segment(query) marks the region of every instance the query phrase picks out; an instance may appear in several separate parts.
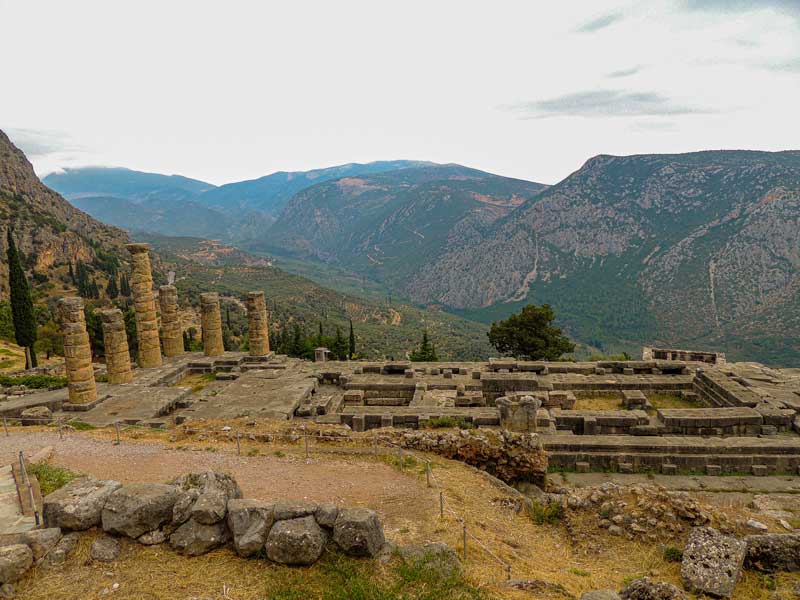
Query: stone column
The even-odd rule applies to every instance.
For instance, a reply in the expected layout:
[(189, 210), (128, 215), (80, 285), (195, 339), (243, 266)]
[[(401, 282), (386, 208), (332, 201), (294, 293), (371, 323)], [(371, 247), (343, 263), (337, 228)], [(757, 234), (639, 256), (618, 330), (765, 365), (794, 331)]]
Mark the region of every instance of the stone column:
[(219, 297), (217, 293), (203, 293), (200, 295), (201, 309), (201, 317), (202, 337), (205, 356), (218, 356), (224, 353)]
[(92, 365), (91, 348), (85, 320), (83, 300), (78, 297), (68, 297), (59, 299), (58, 308), (64, 340), (64, 348), (66, 372), (68, 381), (68, 388), (69, 402), (77, 404), (85, 404), (93, 402), (97, 399), (96, 384)]
[(267, 312), (264, 292), (258, 291), (248, 293), (247, 298), (246, 305), (248, 313), (249, 329), (249, 354), (252, 356), (265, 356), (270, 352), (269, 339), (268, 316)]
[(162, 363), (155, 299), (152, 289), (152, 277), (149, 256), (149, 244), (143, 243), (134, 243), (126, 246), (132, 257), (132, 272), (130, 283), (133, 295), (139, 350), (139, 367), (144, 368), (160, 367)]
[(107, 369), (108, 383), (113, 384), (119, 384), (130, 383), (133, 378), (129, 349), (123, 314), (120, 309), (107, 309), (100, 312), (102, 324)]
[(164, 285), (159, 288), (159, 300), (160, 306), (164, 356), (171, 357), (182, 355), (184, 351), (182, 332), (182, 328), (178, 306), (178, 298), (177, 289), (171, 285)]

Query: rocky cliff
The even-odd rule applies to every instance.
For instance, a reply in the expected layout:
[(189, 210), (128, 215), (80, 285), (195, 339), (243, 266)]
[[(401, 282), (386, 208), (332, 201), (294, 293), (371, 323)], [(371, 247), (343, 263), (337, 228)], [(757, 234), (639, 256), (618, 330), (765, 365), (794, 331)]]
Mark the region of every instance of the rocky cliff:
[(0, 241), (0, 299), (8, 298), (8, 267), (6, 263), (6, 227), (13, 227), (17, 243), (24, 256), (29, 257), (26, 267), (30, 269), (42, 280), (55, 285), (55, 275), (68, 269), (68, 264), (79, 260), (88, 263), (98, 260), (104, 262), (113, 257), (124, 257), (124, 246), (128, 237), (122, 230), (102, 224), (83, 212), (73, 207), (59, 195), (41, 183), (24, 154), (14, 146), (4, 132), (0, 131), (0, 215), (3, 225)]

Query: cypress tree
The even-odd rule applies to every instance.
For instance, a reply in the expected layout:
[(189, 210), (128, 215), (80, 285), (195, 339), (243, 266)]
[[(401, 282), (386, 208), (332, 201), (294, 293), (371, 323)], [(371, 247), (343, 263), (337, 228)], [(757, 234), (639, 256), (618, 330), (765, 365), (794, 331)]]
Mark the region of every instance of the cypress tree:
[(112, 275), (110, 278), (106, 288), (106, 293), (110, 299), (115, 299), (119, 295), (119, 291), (116, 279), (116, 275)]
[(18, 345), (25, 348), (26, 358), (26, 368), (36, 367), (38, 363), (34, 348), (37, 335), (37, 330), (30, 290), (24, 271), (20, 257), (13, 239), (11, 227), (7, 231), (7, 257), (9, 268), (10, 300), (15, 334), (15, 340)]
[(354, 359), (356, 352), (356, 344), (355, 340), (353, 324), (352, 319), (350, 319), (349, 324), (350, 325), (349, 338), (348, 359)]
[(334, 359), (339, 360), (345, 360), (348, 346), (342, 334), (341, 329), (337, 326), (335, 338), (332, 344), (331, 353)]
[(68, 274), (70, 279), (70, 280), (74, 286), (76, 283), (76, 279), (75, 274), (72, 263), (70, 261), (69, 266)]

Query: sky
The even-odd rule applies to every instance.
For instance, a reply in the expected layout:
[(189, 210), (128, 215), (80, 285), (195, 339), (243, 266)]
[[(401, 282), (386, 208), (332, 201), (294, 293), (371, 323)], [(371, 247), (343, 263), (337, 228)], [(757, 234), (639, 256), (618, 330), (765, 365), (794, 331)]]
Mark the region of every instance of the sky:
[(305, 170), (350, 162), (397, 159), (460, 163), (497, 174), (555, 184), (596, 154), (670, 153), (710, 149), (800, 149), (800, 0), (601, 0), (561, 1), (381, 0), (292, 1), (0, 0), (4, 56), (0, 89), (0, 126), (29, 156), (38, 174), (84, 165), (104, 165), (188, 176), (217, 184), (259, 177), (278, 170)]

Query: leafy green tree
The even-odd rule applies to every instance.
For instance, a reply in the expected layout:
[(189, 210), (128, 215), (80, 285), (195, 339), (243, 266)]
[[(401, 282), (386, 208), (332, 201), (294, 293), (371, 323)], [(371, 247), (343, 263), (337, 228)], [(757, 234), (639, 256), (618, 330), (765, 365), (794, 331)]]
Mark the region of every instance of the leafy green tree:
[(335, 337), (330, 347), (331, 355), (334, 360), (347, 360), (348, 347), (348, 343), (343, 336), (341, 329), (337, 326)]
[(36, 350), (41, 353), (44, 352), (48, 360), (53, 355), (63, 356), (64, 352), (63, 341), (63, 336), (57, 323), (52, 320), (48, 320), (42, 325), (38, 326), (37, 339), (35, 346)]
[(350, 359), (355, 359), (356, 353), (356, 344), (353, 325), (352, 319), (350, 319), (349, 324), (349, 332), (348, 357)]
[(113, 274), (109, 279), (109, 281), (106, 287), (106, 293), (111, 300), (116, 299), (119, 295), (119, 290), (117, 285), (116, 274)]
[(26, 359), (26, 369), (35, 367), (38, 365), (34, 346), (37, 336), (37, 324), (35, 319), (30, 289), (23, 267), (22, 262), (14, 241), (11, 228), (7, 229), (7, 257), (9, 272), (10, 296), (11, 309), (16, 343), (25, 349)]
[(521, 313), (512, 315), (508, 319), (493, 323), (488, 333), (489, 341), (501, 354), (529, 360), (556, 360), (566, 353), (574, 352), (575, 345), (562, 333), (561, 329), (552, 325), (555, 315), (551, 307), (547, 304), (540, 306), (531, 304), (523, 307)]
[(0, 339), (10, 341), (14, 341), (14, 327), (10, 301), (7, 300), (0, 302)]
[(409, 358), (411, 361), (420, 362), (426, 362), (437, 361), (438, 357), (435, 350), (435, 346), (429, 340), (428, 332), (424, 330), (420, 346), (415, 350), (410, 353)]

